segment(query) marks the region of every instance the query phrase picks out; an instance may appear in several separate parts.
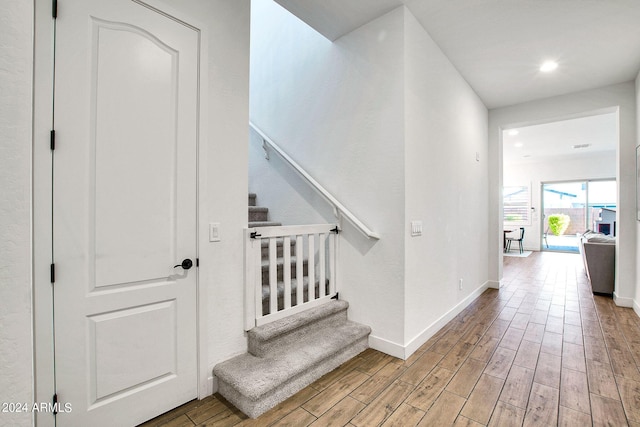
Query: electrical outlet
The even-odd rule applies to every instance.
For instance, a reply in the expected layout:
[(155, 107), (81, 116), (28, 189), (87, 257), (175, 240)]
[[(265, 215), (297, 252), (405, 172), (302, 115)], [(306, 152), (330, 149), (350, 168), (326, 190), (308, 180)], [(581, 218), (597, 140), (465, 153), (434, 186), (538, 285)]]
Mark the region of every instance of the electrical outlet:
[(463, 288), (463, 279), (461, 279), (463, 278), (459, 279), (459, 290), (462, 290)]

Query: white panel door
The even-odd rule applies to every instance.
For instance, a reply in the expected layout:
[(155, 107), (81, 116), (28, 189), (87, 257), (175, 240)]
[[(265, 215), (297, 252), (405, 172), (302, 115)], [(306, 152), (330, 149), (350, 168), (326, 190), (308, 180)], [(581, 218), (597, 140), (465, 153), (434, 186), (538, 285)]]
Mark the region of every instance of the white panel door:
[[(55, 120), (56, 138), (53, 166), (54, 259), (56, 275), (54, 287), (56, 387), (60, 404), (70, 403), (72, 411), (57, 413), (57, 426), (132, 426), (197, 397), (196, 288), (196, 167), (198, 94), (198, 33), (173, 19), (130, 0), (65, 0), (59, 4), (56, 34)], [(190, 270), (177, 266), (188, 258), (195, 264)]]

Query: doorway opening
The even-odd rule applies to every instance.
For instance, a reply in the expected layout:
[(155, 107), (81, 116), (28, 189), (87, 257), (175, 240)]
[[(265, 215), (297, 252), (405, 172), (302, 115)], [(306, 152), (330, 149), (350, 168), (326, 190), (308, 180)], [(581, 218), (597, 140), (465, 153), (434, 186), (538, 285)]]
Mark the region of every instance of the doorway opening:
[[(617, 173), (618, 112), (612, 111), (606, 113), (596, 112), (579, 117), (560, 118), (554, 121), (507, 128), (502, 132), (503, 154), (503, 229), (506, 233), (505, 238), (514, 236), (518, 229), (525, 228), (523, 245), (525, 250), (551, 250), (578, 253), (579, 249), (576, 234), (591, 230), (614, 233), (614, 221), (607, 221), (612, 216), (617, 205), (616, 177)], [(557, 236), (548, 225), (547, 217), (556, 213), (568, 215), (570, 219), (569, 226)], [(574, 212), (552, 211), (555, 209), (570, 209)], [(601, 196), (603, 190), (609, 196)], [(510, 194), (511, 200), (505, 199)]]

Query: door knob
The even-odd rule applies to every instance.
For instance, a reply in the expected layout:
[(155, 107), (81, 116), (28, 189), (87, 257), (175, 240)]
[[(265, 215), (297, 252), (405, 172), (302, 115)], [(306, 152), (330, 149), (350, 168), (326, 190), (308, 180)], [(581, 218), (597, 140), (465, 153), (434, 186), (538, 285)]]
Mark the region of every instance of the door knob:
[(181, 264), (176, 265), (174, 268), (181, 267), (185, 270), (186, 270), (190, 269), (193, 265), (193, 262), (189, 259), (184, 259)]

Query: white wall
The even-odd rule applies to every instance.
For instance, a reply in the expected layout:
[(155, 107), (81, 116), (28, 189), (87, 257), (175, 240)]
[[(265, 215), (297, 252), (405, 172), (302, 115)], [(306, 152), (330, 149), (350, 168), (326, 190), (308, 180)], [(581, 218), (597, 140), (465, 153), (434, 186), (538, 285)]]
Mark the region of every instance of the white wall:
[[(406, 60), (405, 87), (406, 132), (405, 149), (406, 212), (405, 217), (405, 312), (405, 339), (410, 352), (436, 332), (455, 312), (454, 308), (462, 309), (475, 296), (474, 292), (484, 290), (488, 276), (487, 230), (488, 214), (488, 182), (487, 131), (488, 113), (486, 107), (411, 13), (405, 9), (405, 56)], [(410, 223), (413, 219), (422, 221), (424, 234), (420, 237), (410, 237)], [(459, 289), (459, 279), (463, 279), (463, 290)]]
[(541, 250), (541, 224), (541, 183), (544, 182), (616, 178), (616, 152), (606, 152), (587, 157), (571, 158), (554, 158), (539, 162), (513, 163), (505, 163), (503, 171), (504, 175), (504, 185), (531, 185), (531, 206), (536, 209), (532, 217), (532, 222), (530, 226), (524, 225), (525, 233), (524, 246), (526, 250)]
[[(33, 402), (33, 375), (31, 263), (32, 259), (31, 228), (31, 135), (33, 55), (33, 3), (22, 0), (8, 0), (3, 2), (0, 17), (0, 127), (0, 251), (2, 257), (0, 264), (0, 367), (0, 402)], [(0, 426), (27, 426), (32, 424), (32, 415), (28, 413), (0, 413)]]
[[(633, 308), (640, 317), (640, 222), (640, 218), (636, 218), (636, 256), (635, 261), (636, 268), (635, 287), (635, 295)], [(635, 80), (636, 100), (636, 146), (640, 145), (640, 106), (640, 82), (640, 72)], [(638, 193), (636, 197), (640, 197), (640, 189), (637, 189)]]
[[(341, 247), (340, 294), (351, 303), (350, 318), (372, 326), (371, 347), (405, 358), (486, 287), (489, 261), (486, 250), (488, 216), (487, 109), (406, 7), (401, 7), (338, 39), (334, 45), (272, 2), (253, 0), (251, 79), (251, 120), (382, 237), (379, 242), (369, 242), (345, 223)], [(271, 219), (288, 223), (333, 220), (325, 205), (278, 159), (264, 160), (258, 137), (250, 141), (250, 190), (258, 193), (259, 204), (270, 208)], [(410, 220), (423, 220), (424, 237), (409, 238)], [(459, 278), (464, 280), (463, 290), (458, 289)]]
[(329, 204), (287, 163), (278, 155), (269, 150), (269, 159), (265, 158), (265, 153), (262, 147), (262, 139), (259, 134), (250, 129), (249, 154), (249, 191), (257, 194), (257, 205), (269, 208), (268, 219), (287, 225), (337, 223), (338, 219), (334, 215), (333, 210)]
[(502, 130), (510, 128), (556, 121), (560, 119), (580, 117), (590, 114), (618, 111), (619, 123), (619, 142), (617, 154), (616, 169), (618, 184), (619, 218), (616, 260), (616, 284), (615, 299), (617, 304), (631, 306), (635, 294), (636, 268), (635, 177), (636, 114), (636, 100), (634, 82), (630, 82), (516, 105), (489, 111), (490, 177), (489, 223), (490, 243), (489, 273), (491, 281), (499, 281), (502, 276), (502, 203), (500, 192), (503, 183), (502, 166)]
[[(403, 346), (404, 263), (403, 258), (404, 213), (403, 90), (403, 10), (399, 9), (369, 23), (332, 43), (273, 2), (264, 0), (253, 0), (252, 8), (251, 120), (368, 226), (383, 237), (378, 241), (369, 241), (348, 223), (344, 222), (340, 248), (341, 260), (339, 274), (341, 298), (350, 302), (350, 318), (373, 327), (372, 335), (379, 345)], [(270, 195), (264, 186), (258, 190), (252, 178), (252, 190), (258, 192), (259, 203), (272, 209), (273, 219), (280, 220), (276, 201), (284, 196)], [(260, 181), (264, 174), (257, 172), (256, 176)], [(292, 193), (296, 199), (305, 196)], [(288, 216), (286, 222), (296, 220)], [(307, 198), (304, 203), (314, 203)], [(300, 221), (309, 222), (304, 216)]]

